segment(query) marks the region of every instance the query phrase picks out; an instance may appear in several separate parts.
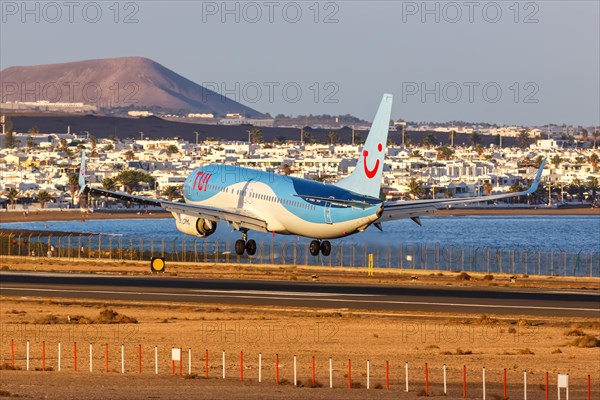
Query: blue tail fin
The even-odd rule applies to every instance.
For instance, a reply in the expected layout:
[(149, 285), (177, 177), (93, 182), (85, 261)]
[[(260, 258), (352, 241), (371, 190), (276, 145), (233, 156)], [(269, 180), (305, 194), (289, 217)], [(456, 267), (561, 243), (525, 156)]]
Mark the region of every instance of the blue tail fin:
[(384, 94), (360, 156), (355, 169), (352, 174), (335, 184), (342, 188), (358, 193), (378, 198), (380, 193), (383, 166), (386, 149), (393, 95), (389, 94)]

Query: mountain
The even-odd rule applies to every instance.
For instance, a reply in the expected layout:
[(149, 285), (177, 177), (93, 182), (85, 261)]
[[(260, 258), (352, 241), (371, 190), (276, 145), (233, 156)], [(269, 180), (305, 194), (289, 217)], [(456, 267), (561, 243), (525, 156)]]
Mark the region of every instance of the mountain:
[(161, 109), (165, 111), (176, 112), (212, 113), (222, 117), (227, 113), (238, 113), (252, 117), (261, 117), (261, 113), (195, 83), (154, 61), (143, 57), (122, 57), (55, 64), (31, 66), (13, 66), (0, 71), (0, 97), (2, 101), (31, 101), (46, 100), (52, 102), (81, 102), (107, 108)]

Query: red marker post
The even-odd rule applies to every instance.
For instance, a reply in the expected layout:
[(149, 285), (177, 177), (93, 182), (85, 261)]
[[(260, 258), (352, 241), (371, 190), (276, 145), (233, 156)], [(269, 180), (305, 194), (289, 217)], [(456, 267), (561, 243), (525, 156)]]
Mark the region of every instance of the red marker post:
[(45, 371), (45, 341), (42, 341), (42, 371)]
[(240, 381), (243, 381), (243, 353), (244, 352), (240, 351)]
[(386, 389), (389, 390), (389, 363), (386, 359)]
[(425, 383), (426, 387), (425, 388), (426, 396), (428, 396), (428, 391), (429, 387), (428, 382), (428, 363), (425, 363)]
[(549, 376), (547, 371), (546, 373), (545, 382), (546, 386), (545, 384), (546, 389), (545, 394), (545, 399), (548, 400), (549, 400)]
[(464, 365), (463, 368), (463, 399), (466, 399), (466, 391), (467, 393), (466, 384), (466, 365)]
[(138, 347), (138, 373), (141, 374), (142, 372), (142, 351), (141, 344), (139, 344)]
[(314, 388), (315, 384), (315, 356), (312, 356), (312, 385)]
[(506, 399), (507, 397), (507, 381), (506, 368), (504, 368), (503, 371), (503, 391), (504, 397), (502, 398)]
[(351, 359), (348, 359), (348, 388), (351, 388), (352, 383), (351, 380)]
[(109, 347), (108, 343), (106, 343), (105, 348), (105, 373), (108, 373), (109, 355)]
[(276, 356), (276, 384), (279, 384), (279, 358), (277, 353)]
[(208, 380), (209, 374), (209, 361), (208, 357), (209, 353), (208, 354), (208, 349), (206, 349), (205, 354), (205, 376)]

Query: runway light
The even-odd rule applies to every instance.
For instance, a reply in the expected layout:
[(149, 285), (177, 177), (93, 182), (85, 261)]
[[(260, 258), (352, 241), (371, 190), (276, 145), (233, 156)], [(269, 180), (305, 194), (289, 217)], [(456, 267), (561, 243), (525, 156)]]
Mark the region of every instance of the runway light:
[(163, 257), (152, 257), (151, 260), (151, 271), (156, 273), (161, 272), (165, 273), (164, 272), (165, 268), (165, 262)]

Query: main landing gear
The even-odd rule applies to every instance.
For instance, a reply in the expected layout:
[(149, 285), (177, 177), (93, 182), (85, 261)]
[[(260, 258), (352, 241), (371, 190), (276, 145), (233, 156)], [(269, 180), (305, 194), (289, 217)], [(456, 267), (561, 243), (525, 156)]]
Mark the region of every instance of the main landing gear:
[(236, 241), (235, 246), (235, 251), (237, 255), (241, 256), (246, 252), (250, 256), (255, 255), (257, 248), (256, 242), (253, 240), (247, 240), (247, 231), (242, 231), (242, 239)]
[(313, 240), (310, 244), (310, 251), (311, 255), (315, 256), (319, 256), (319, 252), (324, 256), (329, 256), (331, 253), (331, 244), (330, 242), (326, 240), (322, 241), (317, 240)]

